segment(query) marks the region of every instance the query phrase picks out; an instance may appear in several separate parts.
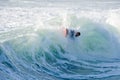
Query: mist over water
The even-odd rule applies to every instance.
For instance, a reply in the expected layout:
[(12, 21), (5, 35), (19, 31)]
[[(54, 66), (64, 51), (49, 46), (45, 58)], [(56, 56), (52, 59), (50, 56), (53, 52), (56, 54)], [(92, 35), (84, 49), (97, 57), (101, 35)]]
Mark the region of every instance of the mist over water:
[[(54, 1), (55, 0), (44, 1), (34, 0), (36, 1), (28, 0), (1, 0), (0, 7), (0, 80), (119, 80), (120, 78), (120, 53), (120, 25), (119, 20), (120, 22), (120, 12), (119, 1), (95, 1), (94, 2), (88, 1), (82, 1), (82, 4), (79, 0), (75, 0), (73, 4), (73, 0), (68, 1), (63, 0), (59, 1), (60, 0)], [(81, 32), (81, 36), (73, 40), (69, 38), (64, 37), (64, 35), (62, 31), (64, 26), (66, 28), (74, 29)]]

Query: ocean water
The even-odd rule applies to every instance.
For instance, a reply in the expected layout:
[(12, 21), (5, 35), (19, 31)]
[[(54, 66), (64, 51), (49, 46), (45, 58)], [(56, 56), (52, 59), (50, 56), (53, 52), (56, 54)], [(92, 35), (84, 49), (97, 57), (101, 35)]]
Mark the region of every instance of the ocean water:
[[(103, 1), (96, 1), (88, 0), (86, 1), (78, 0), (72, 1), (74, 0), (44, 0), (46, 1), (40, 0), (33, 0), (35, 1), (29, 0), (1, 0), (0, 3), (0, 80), (120, 80), (120, 21), (120, 2), (116, 0), (107, 1), (101, 0)], [(81, 36), (73, 40), (69, 38), (64, 37), (63, 30), (64, 26), (66, 28), (74, 29), (81, 32)]]

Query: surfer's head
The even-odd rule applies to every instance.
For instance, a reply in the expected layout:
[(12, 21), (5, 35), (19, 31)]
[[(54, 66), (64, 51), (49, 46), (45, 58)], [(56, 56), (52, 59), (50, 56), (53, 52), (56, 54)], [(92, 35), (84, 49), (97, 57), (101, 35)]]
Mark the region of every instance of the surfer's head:
[(77, 37), (81, 35), (81, 33), (80, 32), (76, 32), (75, 37)]

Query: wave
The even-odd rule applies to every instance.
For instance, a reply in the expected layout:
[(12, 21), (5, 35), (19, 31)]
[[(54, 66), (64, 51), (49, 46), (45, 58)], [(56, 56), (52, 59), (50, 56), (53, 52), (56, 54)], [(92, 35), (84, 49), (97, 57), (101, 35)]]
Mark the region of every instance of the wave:
[[(1, 19), (0, 26), (1, 27), (0, 32), (0, 79), (10, 80), (28, 80), (26, 79), (35, 80), (42, 80), (40, 79), (49, 80), (63, 80), (67, 79), (72, 80), (89, 79), (95, 80), (99, 79), (103, 80), (110, 79), (108, 80), (119, 79), (119, 71), (120, 67), (119, 62), (120, 61), (119, 56), (120, 58), (119, 51), (120, 45), (119, 34), (120, 36), (119, 29), (119, 16), (120, 9), (113, 10), (99, 11), (88, 11), (81, 10), (83, 11), (76, 10), (56, 8), (2, 8), (0, 10)], [(64, 27), (68, 27), (66, 28), (74, 29), (81, 32), (81, 37), (72, 40), (63, 36), (62, 29)]]

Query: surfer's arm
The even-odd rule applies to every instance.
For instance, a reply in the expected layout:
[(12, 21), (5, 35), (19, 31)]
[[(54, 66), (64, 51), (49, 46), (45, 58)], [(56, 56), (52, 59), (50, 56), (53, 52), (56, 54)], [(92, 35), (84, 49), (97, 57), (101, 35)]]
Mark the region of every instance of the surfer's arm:
[(64, 30), (64, 36), (67, 37), (68, 33), (68, 29), (66, 27)]

